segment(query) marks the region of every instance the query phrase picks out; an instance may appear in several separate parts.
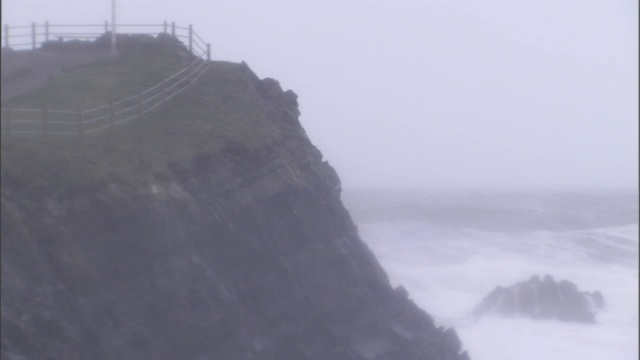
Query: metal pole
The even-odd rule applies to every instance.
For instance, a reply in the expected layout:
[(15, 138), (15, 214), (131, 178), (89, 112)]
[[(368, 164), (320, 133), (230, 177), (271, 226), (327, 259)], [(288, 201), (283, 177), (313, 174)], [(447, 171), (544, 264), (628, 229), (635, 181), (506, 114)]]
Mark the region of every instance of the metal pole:
[(175, 37), (176, 35), (176, 33), (175, 22), (172, 22), (172, 36)]
[(32, 49), (35, 49), (36, 47), (36, 26), (35, 22), (32, 22)]
[(107, 33), (108, 33), (108, 29), (109, 29), (108, 25), (108, 21), (106, 20), (105, 19), (104, 26), (104, 32)]
[(207, 60), (210, 61), (211, 61), (211, 50), (210, 43), (207, 43)]
[(45, 41), (48, 41), (49, 39), (49, 25), (48, 21), (45, 21)]
[(192, 53), (193, 53), (193, 34), (192, 26), (190, 23), (189, 28), (189, 52)]
[(116, 54), (116, 0), (112, 0), (112, 24), (111, 45), (111, 55), (115, 56)]
[(164, 20), (164, 34), (168, 33), (167, 32), (167, 22), (168, 21)]
[(5, 26), (5, 47), (9, 48), (9, 27), (6, 23)]

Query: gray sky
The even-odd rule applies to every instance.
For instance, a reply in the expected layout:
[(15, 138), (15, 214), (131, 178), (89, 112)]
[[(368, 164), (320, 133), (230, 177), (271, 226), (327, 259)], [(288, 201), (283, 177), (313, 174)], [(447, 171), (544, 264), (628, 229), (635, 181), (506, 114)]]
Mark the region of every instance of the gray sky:
[[(121, 23), (161, 23), (164, 19), (192, 25), (203, 38), (211, 43), (215, 60), (246, 61), (260, 77), (273, 77), (300, 96), (301, 122), (312, 140), (338, 171), (345, 187), (400, 187), (423, 188), (455, 187), (560, 188), (637, 188), (638, 178), (638, 2), (633, 0), (538, 0), (308, 1), (182, 1), (118, 0), (118, 18)], [(110, 18), (110, 0), (2, 0), (3, 24), (21, 25), (48, 20), (52, 23), (100, 23)]]

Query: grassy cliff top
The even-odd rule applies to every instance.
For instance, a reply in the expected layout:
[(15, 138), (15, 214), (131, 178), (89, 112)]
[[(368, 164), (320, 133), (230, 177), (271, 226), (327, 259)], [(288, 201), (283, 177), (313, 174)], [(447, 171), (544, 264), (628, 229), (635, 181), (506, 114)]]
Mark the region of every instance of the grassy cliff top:
[(155, 85), (172, 74), (183, 68), (186, 64), (185, 56), (171, 48), (155, 47), (157, 48), (132, 48), (124, 49), (115, 57), (106, 57), (94, 62), (66, 69), (61, 73), (51, 77), (44, 87), (9, 100), (5, 101), (3, 106), (9, 105), (13, 107), (26, 108), (43, 108), (46, 103), (51, 109), (68, 110), (89, 109), (128, 97)]
[[(283, 106), (281, 96), (286, 98), (275, 81), (267, 82), (272, 85), (265, 98), (264, 81), (259, 81), (246, 65), (223, 62), (211, 62), (208, 71), (187, 90), (142, 118), (115, 128), (112, 132), (82, 138), (31, 138), (4, 140), (1, 146), (2, 185), (36, 194), (47, 193), (113, 181), (132, 183), (148, 183), (150, 178), (171, 177), (176, 168), (189, 167), (198, 156), (210, 157), (226, 153), (253, 153), (282, 140), (289, 131), (301, 132), (297, 119), (287, 123), (273, 118), (281, 119), (283, 112), (297, 112), (297, 103), (293, 100), (293, 105)], [(55, 93), (56, 104), (73, 106), (78, 101), (88, 104), (100, 102), (107, 98), (127, 92), (142, 85), (151, 85), (176, 69), (179, 60), (171, 54), (145, 51), (131, 51), (116, 59), (110, 59), (77, 69), (51, 82), (46, 89), (16, 99), (14, 103), (27, 105), (41, 101), (43, 92)], [(140, 63), (154, 63), (149, 67), (141, 68)]]

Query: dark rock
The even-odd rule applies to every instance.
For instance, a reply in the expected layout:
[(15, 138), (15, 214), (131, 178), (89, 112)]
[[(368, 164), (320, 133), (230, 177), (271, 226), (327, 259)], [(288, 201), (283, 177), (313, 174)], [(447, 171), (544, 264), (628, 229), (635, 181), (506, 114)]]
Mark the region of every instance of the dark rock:
[(604, 298), (601, 292), (599, 291), (595, 291), (588, 294), (595, 303), (598, 309), (605, 307), (604, 306)]
[(406, 289), (395, 289), (371, 251), (359, 237), (354, 223), (340, 200), (340, 181), (335, 171), (310, 142), (293, 110), (294, 94), (282, 91), (276, 81), (256, 79), (251, 71), (236, 64), (215, 62), (200, 80), (173, 101), (165, 114), (152, 113), (154, 120), (129, 129), (116, 138), (88, 138), (82, 150), (71, 140), (69, 147), (31, 148), (27, 142), (2, 144), (1, 199), (2, 313), (1, 358), (86, 360), (199, 359), (466, 360), (455, 330), (437, 329), (432, 318), (410, 300)]
[(403, 286), (399, 286), (395, 289), (395, 293), (400, 297), (403, 299), (408, 299), (409, 297), (408, 291)]
[(450, 328), (446, 330), (445, 329), (444, 334), (445, 338), (444, 338), (446, 346), (451, 349), (455, 351), (457, 351), (462, 348), (462, 344), (455, 330), (456, 329)]
[(580, 292), (575, 284), (567, 280), (556, 282), (550, 275), (546, 275), (542, 281), (536, 276), (531, 277), (528, 281), (520, 282), (508, 288), (498, 286), (484, 298), (474, 311), (474, 315), (479, 316), (490, 314), (496, 314), (511, 317), (519, 316), (537, 319), (554, 319), (562, 321), (574, 322), (595, 323), (595, 314), (597, 310), (602, 308), (604, 304), (603, 296), (599, 291), (591, 292)]
[(156, 38), (160, 43), (164, 45), (169, 46), (180, 48), (184, 48), (186, 49), (185, 45), (176, 37), (169, 34), (161, 33), (159, 34), (158, 34)]
[(260, 94), (267, 99), (272, 100), (276, 100), (280, 98), (284, 95), (281, 87), (278, 81), (274, 79), (270, 78), (266, 78), (256, 84), (257, 89)]

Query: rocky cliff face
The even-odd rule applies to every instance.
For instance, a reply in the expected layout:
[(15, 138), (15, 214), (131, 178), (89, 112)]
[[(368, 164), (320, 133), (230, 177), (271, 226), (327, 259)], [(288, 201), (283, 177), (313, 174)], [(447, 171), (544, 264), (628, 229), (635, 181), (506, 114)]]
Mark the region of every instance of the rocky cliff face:
[(402, 288), (392, 289), (383, 269), (363, 242), (341, 202), (339, 177), (308, 139), (298, 121), (297, 97), (291, 91), (283, 92), (275, 80), (259, 80), (245, 64), (213, 63), (206, 76), (184, 95), (143, 121), (79, 144), (76, 140), (25, 140), (2, 144), (2, 313), (1, 360), (62, 359), (68, 360), (211, 359), (406, 359), (466, 359), (455, 331), (437, 328), (429, 315), (415, 306)]

